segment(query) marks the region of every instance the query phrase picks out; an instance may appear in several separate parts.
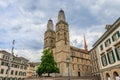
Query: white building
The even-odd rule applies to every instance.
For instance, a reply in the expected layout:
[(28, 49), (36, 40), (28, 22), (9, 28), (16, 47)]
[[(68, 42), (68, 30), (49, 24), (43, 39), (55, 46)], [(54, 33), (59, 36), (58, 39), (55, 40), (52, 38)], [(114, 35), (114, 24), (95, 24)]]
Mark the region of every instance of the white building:
[[(26, 74), (27, 70), (28, 60), (22, 57), (13, 56), (13, 60), (11, 62), (11, 67), (9, 73), (9, 77), (8, 75), (9, 79), (10, 80), (24, 80), (25, 77), (26, 79)], [(5, 80), (7, 76), (7, 72), (9, 63), (9, 59), (10, 59), (12, 54), (10, 54), (10, 53), (3, 50), (0, 50), (0, 80)]]
[(93, 46), (94, 47), (98, 48), (97, 49), (97, 54), (100, 67), (101, 75), (102, 79), (103, 78), (102, 80), (120, 80), (119, 76), (120, 78), (120, 17), (116, 22), (111, 25), (107, 25), (106, 28), (107, 29), (105, 33), (99, 38)]
[(33, 77), (37, 77), (38, 76), (36, 72), (37, 66), (41, 63), (39, 62), (29, 62), (28, 65), (27, 72), (27, 76), (26, 77), (28, 78)]

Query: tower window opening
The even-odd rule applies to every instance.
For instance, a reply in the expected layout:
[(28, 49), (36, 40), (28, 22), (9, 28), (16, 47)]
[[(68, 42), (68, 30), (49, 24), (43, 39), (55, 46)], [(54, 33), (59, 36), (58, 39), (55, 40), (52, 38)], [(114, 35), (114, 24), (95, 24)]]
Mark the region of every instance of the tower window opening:
[(60, 34), (58, 32), (58, 40), (60, 38)]

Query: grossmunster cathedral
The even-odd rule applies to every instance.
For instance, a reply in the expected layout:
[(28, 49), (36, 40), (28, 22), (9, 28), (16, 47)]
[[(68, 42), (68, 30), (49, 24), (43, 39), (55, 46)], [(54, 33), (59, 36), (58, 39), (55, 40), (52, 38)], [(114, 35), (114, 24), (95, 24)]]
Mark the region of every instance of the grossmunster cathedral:
[[(64, 11), (61, 9), (58, 14), (58, 20), (55, 26), (54, 26), (53, 22), (51, 19), (49, 21), (48, 19), (47, 28), (44, 34), (44, 49), (48, 49), (48, 48), (52, 50), (56, 63), (57, 61), (57, 66), (59, 67), (60, 71), (59, 75), (64, 76), (68, 76), (68, 68), (66, 60), (68, 58), (70, 59), (69, 68), (70, 76), (90, 76), (91, 74), (91, 70), (90, 55), (88, 53), (86, 42), (85, 37), (84, 40), (84, 49), (81, 49), (71, 45), (70, 44), (69, 27), (69, 25), (66, 20)], [(55, 29), (54, 31), (54, 27), (55, 27)]]

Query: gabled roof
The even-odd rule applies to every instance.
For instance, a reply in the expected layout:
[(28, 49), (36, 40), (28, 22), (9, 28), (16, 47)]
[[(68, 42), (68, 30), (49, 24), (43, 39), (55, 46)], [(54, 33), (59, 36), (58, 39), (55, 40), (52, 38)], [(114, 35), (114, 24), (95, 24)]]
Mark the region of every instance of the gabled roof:
[(88, 51), (87, 51), (83, 49), (78, 48), (73, 46), (70, 46), (70, 49), (75, 50), (81, 52), (88, 54)]
[(29, 60), (23, 57), (18, 57), (18, 58), (29, 61)]

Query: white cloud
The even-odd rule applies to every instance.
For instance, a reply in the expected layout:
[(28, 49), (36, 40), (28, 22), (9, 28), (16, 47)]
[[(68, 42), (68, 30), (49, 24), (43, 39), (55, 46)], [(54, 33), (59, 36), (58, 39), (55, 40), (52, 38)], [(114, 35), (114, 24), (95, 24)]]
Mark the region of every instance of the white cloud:
[(82, 48), (84, 48), (84, 33), (86, 37), (86, 41), (88, 46), (89, 51), (92, 47), (92, 46), (97, 39), (105, 32), (105, 26), (103, 25), (94, 25), (89, 28), (87, 28), (85, 29), (86, 28), (80, 29), (76, 29), (70, 30), (70, 35), (71, 45)]
[[(65, 10), (66, 19), (68, 23), (71, 27), (70, 32), (70, 40), (72, 44), (70, 44), (78, 47), (83, 48), (83, 36), (85, 32), (88, 47), (90, 50), (95, 41), (96, 40), (102, 35), (105, 30), (104, 28), (106, 24), (112, 24), (120, 15), (120, 4), (119, 6), (120, 0), (96, 0), (98, 1), (92, 0), (88, 0), (84, 1), (82, 0), (78, 0), (72, 1), (74, 0), (67, 1), (63, 0), (59, 1), (58, 0), (53, 2), (54, 1), (44, 0), (35, 0), (37, 1), (31, 0), (0, 0), (0, 44), (0, 48), (3, 49), (5, 48), (10, 49), (12, 40), (14, 39), (16, 40), (15, 47), (17, 51), (15, 52), (18, 54), (20, 54), (20, 56), (27, 57), (31, 60), (29, 61), (39, 61), (38, 58), (43, 47), (43, 43), (44, 39), (43, 40), (44, 34), (44, 32), (46, 29), (47, 20), (50, 18), (54, 19), (53, 21), (55, 22), (54, 25), (57, 21), (57, 17), (59, 9), (62, 8)], [(36, 55), (38, 57), (35, 59)], [(28, 54), (29, 56), (26, 55)]]
[[(27, 59), (31, 62), (33, 61), (38, 62), (40, 62), (41, 56), (43, 55), (42, 52), (43, 50), (42, 49), (38, 50), (33, 50), (26, 49), (22, 50), (15, 50), (13, 51), (15, 56), (22, 57), (23, 57)], [(11, 50), (9, 49), (3, 49), (9, 52), (10, 54), (11, 52)]]

